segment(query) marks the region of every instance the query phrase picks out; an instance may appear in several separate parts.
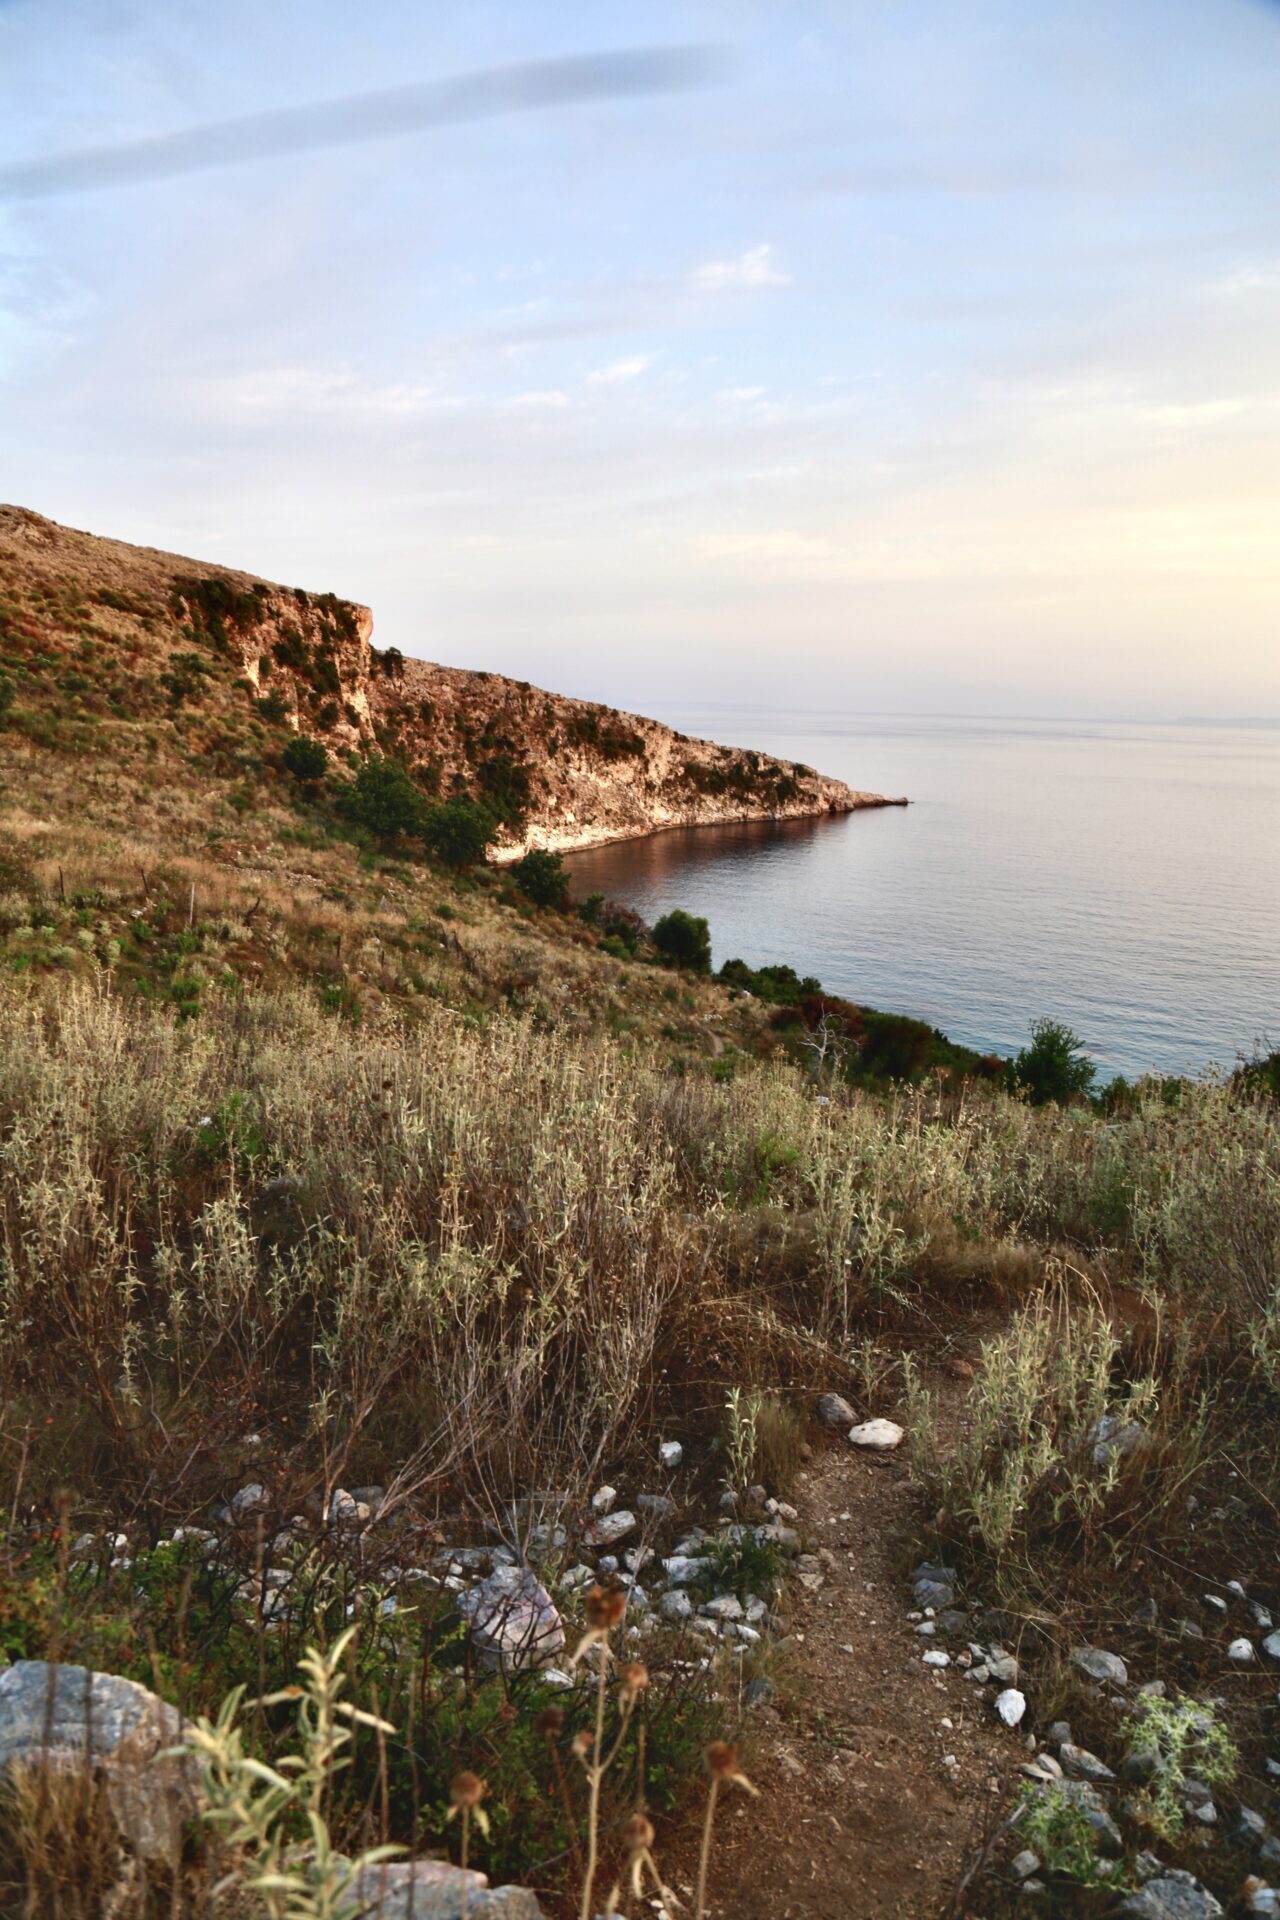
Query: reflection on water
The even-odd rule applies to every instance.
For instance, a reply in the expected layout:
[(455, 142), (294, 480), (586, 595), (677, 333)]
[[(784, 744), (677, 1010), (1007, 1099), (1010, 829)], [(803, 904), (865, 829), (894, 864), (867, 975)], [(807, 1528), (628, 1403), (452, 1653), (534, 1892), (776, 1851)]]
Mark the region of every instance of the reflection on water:
[(597, 892), (633, 904), (636, 892), (659, 888), (667, 878), (691, 876), (701, 868), (735, 862), (755, 866), (763, 855), (798, 849), (823, 834), (840, 831), (852, 816), (823, 816), (780, 821), (762, 820), (695, 827), (670, 828), (642, 838), (618, 842), (566, 856), (575, 901)]

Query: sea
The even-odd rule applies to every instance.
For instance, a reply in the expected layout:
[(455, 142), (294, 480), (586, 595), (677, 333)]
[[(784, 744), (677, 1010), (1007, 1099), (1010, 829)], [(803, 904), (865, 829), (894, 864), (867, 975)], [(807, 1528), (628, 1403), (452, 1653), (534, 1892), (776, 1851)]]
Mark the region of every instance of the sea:
[(684, 731), (802, 762), (865, 790), (908, 797), (910, 805), (832, 819), (677, 829), (566, 856), (575, 897), (599, 891), (636, 909), (650, 922), (678, 905), (710, 922), (715, 964), (737, 955), (753, 966), (784, 961), (844, 998), (922, 1018), (968, 1046), (1009, 1056), (1028, 1041), (1030, 1022), (1044, 1016), (1067, 1022), (1082, 1038), (1100, 1076), (1229, 1072), (1243, 1056), (1280, 1047), (1280, 724), (1150, 723), (844, 715), (715, 706), (661, 716)]

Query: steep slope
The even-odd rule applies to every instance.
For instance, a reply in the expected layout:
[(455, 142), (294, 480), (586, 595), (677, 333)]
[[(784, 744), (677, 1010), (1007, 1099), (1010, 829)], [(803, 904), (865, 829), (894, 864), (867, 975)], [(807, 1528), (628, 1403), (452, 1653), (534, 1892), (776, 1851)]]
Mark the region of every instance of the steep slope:
[(285, 745), (289, 732), (312, 735), (353, 766), (370, 751), (395, 755), (428, 795), (476, 794), (505, 816), (491, 857), (511, 860), (530, 847), (576, 848), (678, 825), (844, 813), (893, 803), (773, 756), (694, 739), (639, 716), (553, 694), (495, 674), (444, 667), (373, 647), (371, 611), (333, 595), (275, 586), (243, 573), (66, 529), (23, 508), (0, 506), (0, 654), (27, 731), (43, 745), (126, 754), (121, 729), (169, 727), (229, 777)]

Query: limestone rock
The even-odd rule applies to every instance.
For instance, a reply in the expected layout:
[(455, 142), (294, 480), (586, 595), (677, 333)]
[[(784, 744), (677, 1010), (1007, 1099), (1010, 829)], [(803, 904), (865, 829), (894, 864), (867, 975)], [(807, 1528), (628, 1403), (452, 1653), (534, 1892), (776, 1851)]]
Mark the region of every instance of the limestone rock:
[(550, 1663), (565, 1647), (564, 1624), (549, 1594), (533, 1574), (518, 1567), (500, 1567), (478, 1585), (458, 1595), (457, 1607), (469, 1624), (473, 1647), (483, 1666), (508, 1672), (535, 1668)]
[(182, 1823), (197, 1811), (200, 1801), (198, 1765), (188, 1756), (161, 1757), (182, 1740), (182, 1719), (177, 1710), (137, 1682), (73, 1665), (56, 1667), (43, 1661), (19, 1661), (0, 1674), (0, 1779), (15, 1768), (88, 1766), (104, 1779), (109, 1805), (122, 1835), (137, 1853), (147, 1859), (173, 1858), (180, 1844)]
[(1070, 1656), (1071, 1662), (1091, 1679), (1120, 1686), (1128, 1685), (1128, 1672), (1124, 1660), (1119, 1656), (1096, 1647), (1085, 1646), (1072, 1649)]
[(1122, 1903), (1118, 1912), (1128, 1920), (1215, 1920), (1224, 1913), (1221, 1905), (1189, 1872), (1168, 1868), (1161, 1876), (1150, 1880)]
[(414, 1862), (392, 1861), (365, 1867), (357, 1876), (352, 1890), (366, 1911), (382, 1920), (462, 1920), (465, 1884), (467, 1920), (546, 1920), (534, 1894), (527, 1889), (510, 1886), (489, 1890), (485, 1873), (459, 1869), (446, 1861), (423, 1860)]
[(857, 1421), (857, 1415), (855, 1411), (843, 1397), (835, 1393), (826, 1393), (819, 1398), (815, 1408), (815, 1415), (819, 1422), (830, 1427), (847, 1429)]
[(849, 1431), (848, 1440), (857, 1448), (878, 1451), (886, 1451), (896, 1449), (905, 1437), (903, 1429), (894, 1422), (883, 1418), (875, 1418), (853, 1426)]

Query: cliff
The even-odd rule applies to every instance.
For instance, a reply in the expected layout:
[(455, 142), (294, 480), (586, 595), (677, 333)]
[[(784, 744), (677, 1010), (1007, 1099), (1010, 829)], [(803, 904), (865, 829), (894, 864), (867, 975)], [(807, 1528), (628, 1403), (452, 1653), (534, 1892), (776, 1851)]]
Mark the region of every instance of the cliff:
[(348, 768), (373, 751), (401, 758), (428, 795), (467, 793), (490, 799), (510, 819), (489, 850), (494, 860), (512, 860), (534, 846), (566, 851), (681, 825), (836, 814), (902, 802), (859, 791), (796, 763), (687, 736), (641, 716), (545, 692), (523, 681), (411, 659), (373, 647), (370, 610), (335, 596), (275, 585), (244, 573), (74, 531), (21, 508), (0, 506), (0, 650), (15, 699), (36, 701), (49, 744), (100, 751), (121, 726), (166, 723), (204, 736), (207, 753), (232, 765), (290, 731), (320, 739)]

